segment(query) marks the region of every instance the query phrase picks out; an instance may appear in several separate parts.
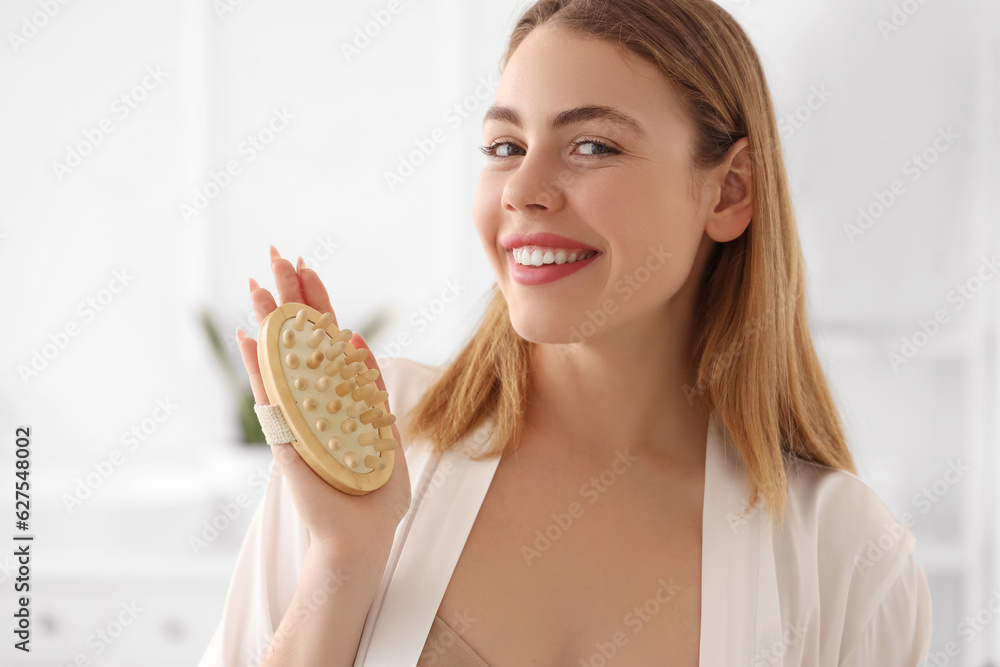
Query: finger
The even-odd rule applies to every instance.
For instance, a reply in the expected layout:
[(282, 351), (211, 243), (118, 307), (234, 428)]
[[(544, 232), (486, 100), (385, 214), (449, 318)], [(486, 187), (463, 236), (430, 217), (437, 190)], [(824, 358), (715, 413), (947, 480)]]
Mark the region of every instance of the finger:
[(265, 317), (276, 309), (277, 305), (271, 293), (266, 289), (259, 286), (254, 279), (250, 278), (250, 292), (252, 305), (258, 325), (263, 321)]
[(257, 344), (255, 340), (245, 336), (242, 330), (238, 328), (237, 333), (238, 344), (243, 362), (248, 374), (255, 402), (261, 405), (269, 404), (261, 376), (257, 354)]
[(305, 266), (304, 260), (300, 257), (298, 261), (298, 273), (300, 285), (306, 303), (321, 313), (329, 313), (334, 314), (334, 325), (340, 328), (330, 302), (328, 293), (318, 274), (313, 270)]
[(271, 249), (271, 267), (281, 305), (290, 302), (304, 303), (304, 298), (299, 283), (299, 279), (294, 266), (286, 259), (280, 257), (276, 249), (272, 244)]
[(298, 494), (295, 490), (300, 489), (305, 490), (310, 484), (315, 489), (319, 484), (326, 485), (326, 482), (315, 473), (302, 458), (291, 443), (278, 443), (270, 445), (272, 454), (282, 473), (289, 481), (293, 496), (293, 503)]

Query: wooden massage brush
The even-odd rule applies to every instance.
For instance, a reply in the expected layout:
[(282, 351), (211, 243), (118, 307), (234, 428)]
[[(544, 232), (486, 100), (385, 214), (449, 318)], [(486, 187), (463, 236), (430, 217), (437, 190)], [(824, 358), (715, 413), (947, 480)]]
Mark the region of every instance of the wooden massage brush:
[(278, 406), (294, 438), (292, 444), (305, 462), (331, 486), (347, 494), (362, 495), (381, 487), (388, 479), (393, 469), (394, 451), (397, 445), (391, 426), (396, 419), (386, 408), (387, 392), (377, 389), (378, 370), (366, 368), (367, 348), (355, 349), (351, 343), (352, 331), (335, 327), (332, 314), (322, 314), (304, 303), (286, 303), (268, 315), (261, 324), (257, 349), (262, 380), (270, 402)]

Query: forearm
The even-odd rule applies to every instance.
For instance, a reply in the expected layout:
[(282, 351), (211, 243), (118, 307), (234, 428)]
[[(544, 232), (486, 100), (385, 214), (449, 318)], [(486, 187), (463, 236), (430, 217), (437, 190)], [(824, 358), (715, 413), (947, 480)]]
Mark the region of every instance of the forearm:
[(367, 613), (375, 596), (388, 556), (388, 549), (378, 549), (356, 558), (338, 558), (311, 547), (306, 556), (296, 592), (285, 615), (271, 640), (259, 667), (351, 667), (355, 659)]

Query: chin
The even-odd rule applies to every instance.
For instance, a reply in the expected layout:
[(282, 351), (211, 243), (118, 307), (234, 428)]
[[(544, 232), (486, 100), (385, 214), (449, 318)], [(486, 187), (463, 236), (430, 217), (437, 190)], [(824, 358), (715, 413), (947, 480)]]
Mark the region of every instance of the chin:
[(520, 309), (516, 307), (510, 308), (509, 313), (512, 327), (521, 337), (533, 343), (561, 344), (578, 341), (580, 336), (574, 338), (573, 334), (574, 320), (558, 313), (549, 312), (545, 313), (533, 312), (530, 306), (526, 306)]

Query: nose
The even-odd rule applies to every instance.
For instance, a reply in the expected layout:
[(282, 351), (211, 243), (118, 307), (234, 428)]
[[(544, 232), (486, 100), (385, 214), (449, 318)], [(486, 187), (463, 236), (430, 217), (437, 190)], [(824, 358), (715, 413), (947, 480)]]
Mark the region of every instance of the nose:
[(529, 151), (517, 167), (508, 177), (504, 186), (501, 203), (505, 210), (526, 215), (542, 211), (557, 212), (565, 206), (566, 190), (571, 174), (569, 170), (559, 166), (553, 161), (548, 161), (537, 151), (533, 153)]

